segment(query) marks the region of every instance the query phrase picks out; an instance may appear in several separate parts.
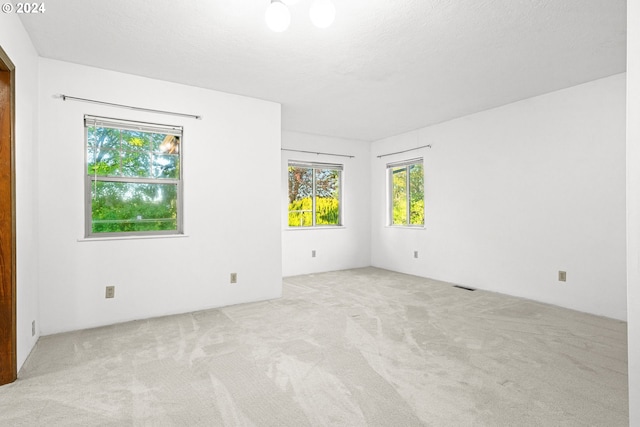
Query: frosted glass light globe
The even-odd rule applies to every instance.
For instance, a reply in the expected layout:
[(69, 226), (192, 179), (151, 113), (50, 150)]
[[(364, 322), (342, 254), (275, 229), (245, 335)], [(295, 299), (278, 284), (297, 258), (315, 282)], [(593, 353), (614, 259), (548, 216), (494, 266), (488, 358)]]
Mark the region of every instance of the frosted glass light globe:
[(300, 0), (281, 0), (285, 5), (290, 6), (295, 5)]
[(291, 21), (291, 15), (289, 10), (286, 5), (279, 0), (273, 0), (267, 8), (265, 15), (265, 20), (268, 26), (272, 31), (277, 32), (282, 32), (288, 29)]
[(310, 9), (310, 18), (314, 25), (319, 28), (326, 28), (330, 26), (335, 19), (336, 14), (336, 10), (334, 4), (329, 0), (315, 0)]

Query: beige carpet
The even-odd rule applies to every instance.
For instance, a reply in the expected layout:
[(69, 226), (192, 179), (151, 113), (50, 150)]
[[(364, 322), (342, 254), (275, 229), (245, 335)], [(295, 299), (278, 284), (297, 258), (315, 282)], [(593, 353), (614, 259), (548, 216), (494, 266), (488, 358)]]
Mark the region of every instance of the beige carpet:
[(171, 426), (376, 426), (628, 426), (626, 323), (520, 299), (481, 291), (469, 292), (441, 282), (371, 268), (285, 278), (283, 299), (135, 322), (41, 338), (15, 383), (0, 388), (0, 426), (112, 425)]

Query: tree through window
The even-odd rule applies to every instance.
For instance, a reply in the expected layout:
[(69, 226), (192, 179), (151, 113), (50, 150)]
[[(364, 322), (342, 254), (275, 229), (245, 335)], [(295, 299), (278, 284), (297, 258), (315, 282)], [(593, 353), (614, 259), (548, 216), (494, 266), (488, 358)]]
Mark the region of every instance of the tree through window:
[(182, 234), (181, 201), (182, 180), (181, 159), (182, 128), (178, 127), (85, 116), (86, 146), (86, 236), (124, 235), (129, 234)]
[(389, 177), (389, 195), (390, 225), (395, 226), (424, 226), (424, 187), (423, 164), (422, 159), (413, 159), (407, 161), (389, 164), (387, 166)]
[(292, 227), (311, 227), (318, 226), (341, 225), (341, 209), (340, 202), (342, 165), (318, 163), (289, 162), (288, 167), (289, 194), (288, 225)]

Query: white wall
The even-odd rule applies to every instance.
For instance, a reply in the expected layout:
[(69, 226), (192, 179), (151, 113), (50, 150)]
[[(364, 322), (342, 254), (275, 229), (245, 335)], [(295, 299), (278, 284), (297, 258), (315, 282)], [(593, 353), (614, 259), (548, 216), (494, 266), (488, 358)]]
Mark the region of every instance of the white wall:
[[(372, 148), (372, 262), (375, 266), (518, 296), (619, 319), (626, 319), (625, 254), (625, 75), (621, 74), (551, 93), (376, 142)], [(425, 164), (426, 226), (422, 231), (385, 227), (385, 162), (401, 159), (402, 154), (378, 160), (376, 155), (419, 146), (432, 143), (433, 148), (406, 153), (406, 158), (424, 154)], [(567, 283), (557, 281), (558, 270), (567, 270)], [(413, 259), (413, 250), (419, 250), (419, 259)]]
[(37, 110), (38, 64), (37, 53), (16, 14), (0, 14), (0, 44), (15, 65), (15, 82), (16, 86), (15, 113), (16, 206), (17, 286), (17, 364), (20, 369), (39, 337), (39, 330), (34, 337), (31, 332), (32, 320), (38, 325), (38, 280), (37, 245), (38, 240), (37, 217), (37, 154), (38, 144), (36, 124), (38, 120)]
[(640, 29), (637, 24), (640, 20), (640, 1), (628, 1), (627, 6), (627, 165), (627, 235), (628, 337), (630, 426), (640, 426), (640, 359)]
[[(282, 151), (282, 210), (283, 275), (288, 276), (370, 266), (370, 222), (369, 171), (370, 144), (366, 142), (334, 138), (294, 132), (282, 132), (282, 148), (355, 156), (350, 158), (303, 153), (287, 151)], [(288, 183), (286, 166), (289, 160), (302, 160), (343, 164), (343, 221), (344, 227), (323, 229), (288, 229)], [(316, 250), (316, 258), (311, 257), (312, 250)]]
[[(280, 104), (46, 59), (40, 59), (40, 155), (39, 159), (40, 237), (40, 309), (42, 334), (49, 334), (118, 322), (278, 297), (281, 293), (280, 164)], [(188, 237), (105, 241), (79, 241), (83, 236), (83, 208), (84, 138), (83, 117), (84, 113), (112, 117), (184, 126), (183, 154), (185, 231)], [(203, 115), (203, 121), (70, 101), (63, 102), (55, 94), (61, 94), (149, 108)], [(106, 285), (116, 285), (115, 298), (106, 300), (104, 296)], [(230, 272), (238, 272), (238, 284), (229, 284)]]

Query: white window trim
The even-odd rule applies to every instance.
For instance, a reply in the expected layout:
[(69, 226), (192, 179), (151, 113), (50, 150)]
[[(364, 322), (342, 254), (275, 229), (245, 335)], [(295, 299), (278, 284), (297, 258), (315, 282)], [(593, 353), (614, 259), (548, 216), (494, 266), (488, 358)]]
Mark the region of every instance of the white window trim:
[[(312, 175), (312, 226), (287, 226), (289, 230), (309, 230), (332, 229), (337, 229), (344, 228), (343, 213), (343, 178), (344, 164), (315, 162), (306, 161), (288, 160), (287, 168), (290, 167), (295, 167), (315, 169), (329, 169), (339, 171), (339, 188), (338, 201), (339, 205), (338, 214), (338, 224), (332, 224), (320, 225), (316, 224), (316, 207), (315, 196), (316, 192), (315, 183), (316, 182), (315, 171)], [(287, 225), (288, 223), (288, 219), (289, 211), (287, 206)]]
[[(183, 127), (121, 119), (84, 115), (84, 167), (85, 189), (85, 227), (84, 238), (78, 241), (117, 240), (131, 238), (156, 238), (184, 236), (183, 199), (183, 172), (184, 168), (183, 161)], [(179, 162), (179, 177), (175, 179), (165, 179), (130, 177), (118, 177), (90, 175), (88, 171), (88, 131), (89, 127), (104, 127), (123, 130), (134, 130), (144, 132), (175, 135), (180, 137)], [(148, 231), (92, 233), (92, 186), (94, 181), (163, 184), (168, 185), (173, 184), (177, 186), (177, 225), (176, 230), (160, 230)]]
[[(404, 229), (425, 229), (425, 224), (410, 224), (410, 187), (409, 182), (410, 178), (409, 171), (409, 166), (415, 165), (419, 164), (423, 166), (423, 180), (424, 178), (424, 162), (422, 157), (419, 157), (386, 164), (387, 184), (387, 192), (386, 196), (387, 202), (387, 216), (386, 227)], [(393, 177), (392, 170), (399, 167), (407, 167), (407, 224), (393, 224)]]

